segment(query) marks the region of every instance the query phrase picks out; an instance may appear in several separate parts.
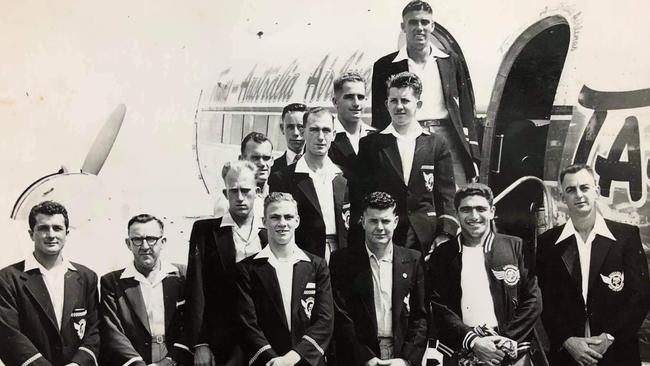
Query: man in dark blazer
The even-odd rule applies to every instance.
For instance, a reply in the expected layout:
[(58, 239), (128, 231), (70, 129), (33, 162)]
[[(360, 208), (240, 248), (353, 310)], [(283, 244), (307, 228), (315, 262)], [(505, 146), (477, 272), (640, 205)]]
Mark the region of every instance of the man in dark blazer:
[[(433, 317), (432, 331), (443, 345), (439, 345), (438, 350), (450, 359), (448, 363), (455, 364), (459, 358), (474, 359), (493, 365), (529, 365), (530, 356), (528, 352), (533, 338), (533, 327), (541, 312), (541, 296), (535, 276), (524, 257), (523, 241), (519, 238), (497, 233), (491, 229), (495, 211), (492, 191), (485, 184), (471, 183), (458, 191), (455, 196), (455, 203), (462, 232), (454, 239), (444, 243), (434, 250), (428, 262), (427, 281), (427, 295)], [(511, 347), (507, 349), (499, 345), (506, 341)]]
[(325, 365), (324, 354), (328, 347), (333, 329), (334, 313), (329, 272), (326, 262), (321, 258), (300, 249), (296, 243), (294, 233), (300, 222), (296, 203), (289, 193), (271, 192), (265, 200), (265, 212), (264, 223), (268, 233), (269, 244), (257, 254), (247, 258), (238, 264), (237, 293), (236, 300), (239, 324), (241, 331), (241, 343), (248, 366), (259, 366)]
[(344, 176), (349, 179), (353, 176), (352, 172), (356, 165), (356, 159), (358, 152), (360, 139), (371, 133), (376, 132), (376, 129), (363, 122), (362, 117), (365, 106), (367, 101), (366, 96), (366, 82), (362, 75), (355, 71), (347, 71), (338, 76), (333, 82), (333, 86), (334, 94), (332, 98), (332, 102), (337, 112), (335, 123), (335, 128), (336, 134), (329, 151), (328, 155), (333, 162), (341, 167)]
[(550, 341), (550, 361), (552, 365), (640, 365), (638, 330), (650, 307), (650, 280), (648, 276), (648, 267), (637, 227), (604, 219), (596, 206), (599, 190), (593, 171), (589, 166), (579, 164), (566, 167), (560, 174), (562, 197), (568, 208), (569, 219), (565, 224), (547, 231), (538, 238), (537, 268), (544, 308), (542, 319)]
[(298, 162), (272, 175), (269, 181), (269, 188), (271, 192), (282, 192), (291, 193), (298, 204), (298, 209), (301, 219), (301, 224), (296, 230), (296, 241), (301, 249), (329, 260), (330, 253), (339, 248), (346, 247), (350, 207), (348, 194), (347, 181), (339, 167), (334, 164), (327, 155), (334, 137), (334, 117), (324, 107), (315, 107), (310, 109), (303, 115), (304, 125), (303, 135), (306, 141), (305, 154)]
[(235, 324), (236, 311), (234, 299), (235, 264), (244, 258), (257, 253), (267, 242), (267, 236), (260, 217), (254, 214), (256, 210), (254, 206), (259, 202), (255, 183), (256, 167), (247, 161), (237, 161), (225, 164), (222, 174), (225, 182), (224, 192), (229, 202), (229, 209), (223, 217), (201, 220), (195, 223), (191, 232), (186, 287), (187, 300), (185, 329), (186, 335), (185, 341), (195, 350), (194, 364), (198, 366), (211, 365), (240, 365), (245, 364), (238, 346), (238, 329)]
[(330, 264), (334, 297), (336, 306), (335, 337), (337, 344), (337, 357), (341, 365), (360, 365), (375, 366), (381, 360), (390, 365), (420, 365), (425, 350), (427, 325), (424, 298), (424, 264), (421, 254), (417, 251), (393, 245), (392, 234), (398, 222), (395, 212), (396, 202), (385, 192), (374, 192), (364, 198), (362, 223), (365, 230), (365, 242), (334, 253)]
[(166, 243), (163, 222), (156, 217), (146, 214), (140, 214), (130, 219), (127, 226), (128, 237), (125, 241), (127, 248), (133, 253), (133, 261), (125, 268), (109, 273), (101, 277), (101, 359), (103, 365), (127, 365), (143, 366), (152, 364), (172, 366), (178, 364), (189, 365), (193, 358), (190, 348), (182, 343), (181, 335), (185, 299), (184, 294), (185, 266), (167, 263), (159, 257)]
[(405, 35), (406, 45), (398, 51), (387, 55), (376, 61), (373, 67), (372, 92), (372, 126), (382, 130), (392, 121), (385, 104), (387, 99), (386, 82), (393, 75), (406, 71), (415, 72), (423, 81), (423, 107), (418, 119), (423, 126), (444, 137), (452, 153), (457, 184), (463, 185), (478, 174), (477, 167), (480, 162), (480, 151), (474, 119), (474, 101), (468, 74), (458, 55), (450, 49), (441, 50), (436, 45), (442, 47), (442, 43), (437, 41), (432, 33), (435, 25), (430, 5), (426, 1), (415, 0), (408, 3), (403, 10), (401, 28)]
[(415, 74), (405, 72), (392, 77), (389, 83), (389, 98), (387, 103), (392, 119), (391, 124), (381, 132), (369, 135), (361, 139), (357, 161), (356, 178), (352, 180), (351, 192), (358, 196), (352, 198), (354, 224), (361, 213), (358, 203), (365, 194), (376, 191), (388, 192), (397, 201), (397, 214), (399, 221), (393, 237), (393, 243), (428, 253), (432, 244), (444, 241), (456, 235), (458, 226), (453, 205), (453, 198), (456, 187), (454, 181), (451, 156), (446, 144), (443, 139), (422, 129), (416, 119), (416, 114), (421, 105), (420, 97), (422, 86), (419, 79)]
[(271, 168), (270, 174), (277, 172), (298, 161), (304, 152), (305, 141), (302, 135), (303, 125), (303, 115), (307, 110), (307, 106), (302, 103), (292, 103), (285, 106), (282, 111), (281, 118), (281, 131), (285, 138), (287, 149), (281, 156), (275, 159)]
[(0, 345), (0, 360), (7, 365), (64, 365), (97, 366), (99, 347), (97, 275), (85, 266), (65, 260), (62, 253), (69, 230), (68, 212), (61, 204), (51, 201), (44, 201), (33, 207), (29, 215), (29, 235), (34, 244), (34, 252), (24, 260), (0, 270), (0, 334), (2, 338)]

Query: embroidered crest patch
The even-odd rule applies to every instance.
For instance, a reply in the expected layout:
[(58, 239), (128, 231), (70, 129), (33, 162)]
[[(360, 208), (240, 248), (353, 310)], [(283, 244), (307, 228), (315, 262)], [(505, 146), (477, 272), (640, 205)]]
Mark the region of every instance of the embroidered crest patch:
[(314, 304), (314, 297), (309, 296), (311, 297), (309, 297), (305, 299), (301, 299), (301, 303), (304, 311), (306, 315), (310, 320), (311, 316), (311, 315)]
[(499, 280), (503, 280), (507, 286), (514, 286), (518, 284), (520, 277), (520, 273), (518, 267), (513, 265), (505, 265), (501, 271), (493, 270), (492, 271), (495, 277)]
[(342, 205), (342, 216), (344, 224), (346, 229), (349, 229), (350, 225), (349, 226), (350, 216), (350, 204), (348, 203)]
[(80, 322), (73, 322), (73, 325), (76, 331), (79, 338), (79, 339), (83, 339), (83, 337), (85, 333), (86, 321), (85, 319), (82, 319), (78, 321)]
[(624, 274), (618, 271), (614, 271), (607, 276), (600, 274), (601, 278), (604, 283), (608, 285), (609, 289), (615, 292), (618, 292), (622, 290), (624, 286)]
[(423, 176), (425, 184), (425, 188), (426, 188), (428, 192), (433, 192), (434, 184), (434, 174), (433, 172), (429, 173), (422, 171)]

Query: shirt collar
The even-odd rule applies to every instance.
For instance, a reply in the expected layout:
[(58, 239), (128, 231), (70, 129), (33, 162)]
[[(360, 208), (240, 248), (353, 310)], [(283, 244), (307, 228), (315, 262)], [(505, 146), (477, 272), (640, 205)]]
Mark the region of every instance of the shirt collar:
[(365, 247), (369, 258), (373, 257), (378, 261), (382, 261), (392, 263), (393, 261), (393, 246), (392, 242), (388, 245), (387, 249), (382, 258), (378, 258), (369, 248), (366, 242)]
[(401, 134), (397, 132), (392, 123), (379, 133), (384, 134), (391, 134), (397, 138), (399, 139), (406, 138), (412, 138), (410, 139), (416, 138), (422, 134), (429, 135), (430, 135), (430, 132), (425, 130), (420, 127), (416, 129), (413, 130), (417, 132), (409, 132), (409, 134), (405, 135), (401, 135)]
[[(306, 255), (304, 251), (300, 249), (297, 245), (293, 244), (289, 244), (292, 246), (292, 253), (288, 259), (296, 262), (301, 261), (311, 262), (310, 258)], [(273, 260), (278, 261), (278, 259), (272, 251), (270, 245), (267, 245), (259, 252), (254, 256), (254, 259), (261, 259), (265, 258), (269, 260)]]
[[(131, 261), (125, 268), (120, 277), (120, 279), (133, 278), (139, 281), (148, 281), (144, 276), (144, 275), (137, 270), (133, 261)], [(163, 279), (165, 278), (170, 274), (174, 274), (178, 275), (179, 272), (177, 267), (167, 262), (160, 258), (160, 272), (165, 275), (160, 277)]]
[[(596, 216), (594, 226), (592, 230), (594, 235), (600, 235), (613, 241), (617, 241), (607, 226), (603, 217), (599, 212), (596, 212)], [(572, 236), (577, 236), (578, 234), (573, 224), (571, 219), (569, 218), (555, 244), (557, 244), (568, 238)]]
[[(359, 137), (361, 138), (366, 136), (367, 135), (369, 131), (373, 131), (375, 129), (362, 121), (360, 121), (359, 126)], [(336, 118), (334, 122), (334, 128), (337, 134), (341, 133), (345, 133), (350, 139), (351, 134), (349, 134), (342, 124), (338, 118)]]
[[(430, 43), (430, 47), (431, 51), (430, 56), (434, 61), (437, 58), (446, 58), (450, 56), (442, 51), (432, 44)], [(405, 60), (409, 60), (407, 49), (407, 47), (405, 44), (399, 51), (396, 56), (392, 62), (395, 63)]]
[[(37, 261), (35, 257), (32, 252), (32, 254), (27, 256), (26, 255), (24, 268), (24, 272), (27, 272), (31, 270), (37, 269), (43, 274), (49, 271), (41, 264)], [(62, 262), (59, 266), (64, 267), (70, 270), (77, 271), (77, 269), (73, 266), (71, 262), (63, 258)]]
[[(342, 172), (331, 160), (328, 156), (325, 156), (324, 161), (323, 167), (323, 171), (330, 175), (334, 175), (342, 173)], [(297, 161), (295, 172), (298, 173), (302, 173), (311, 174), (315, 173), (308, 166), (305, 159), (305, 155)]]
[(296, 153), (289, 149), (287, 149), (286, 152), (286, 158), (288, 165), (292, 164), (297, 154)]
[[(239, 227), (232, 217), (229, 211), (227, 211), (223, 216), (221, 222), (220, 227), (233, 227), (237, 229), (239, 229)], [(264, 226), (261, 218), (256, 215), (253, 215), (253, 220), (252, 224), (254, 228), (264, 228)]]

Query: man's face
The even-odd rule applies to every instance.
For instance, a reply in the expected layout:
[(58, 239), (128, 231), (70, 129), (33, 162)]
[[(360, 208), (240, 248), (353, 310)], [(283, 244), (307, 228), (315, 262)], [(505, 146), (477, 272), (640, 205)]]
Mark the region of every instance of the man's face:
[(374, 246), (386, 246), (391, 242), (393, 234), (398, 222), (398, 218), (395, 214), (393, 208), (383, 209), (367, 208), (364, 212), (362, 218), (362, 225), (365, 231), (365, 242)]
[(142, 269), (150, 271), (156, 267), (159, 261), (160, 253), (166, 242), (166, 238), (164, 238), (162, 229), (156, 221), (152, 220), (145, 223), (135, 223), (130, 226), (128, 230), (128, 239), (125, 240), (128, 247), (133, 254), (135, 265), (137, 269)]
[(589, 215), (592, 211), (596, 209), (596, 202), (600, 195), (599, 187), (595, 182), (594, 178), (588, 171), (584, 169), (572, 174), (566, 174), (561, 184), (562, 188), (562, 197), (568, 208), (570, 217), (583, 217)]
[(306, 143), (306, 152), (314, 156), (326, 156), (334, 138), (333, 121), (331, 115), (328, 113), (321, 113), (319, 114), (311, 114), (303, 132)]
[(401, 30), (405, 33), (407, 46), (421, 48), (426, 47), (429, 43), (429, 38), (434, 29), (434, 23), (432, 14), (422, 10), (408, 12), (403, 18), (403, 22), (401, 24)]
[(363, 82), (345, 82), (339, 92), (337, 92), (333, 98), (333, 103), (337, 110), (337, 116), (340, 122), (344, 124), (349, 123), (355, 123), (361, 120), (363, 108), (364, 108), (366, 103), (365, 86)]
[(243, 170), (238, 173), (230, 172), (226, 175), (224, 191), (229, 203), (229, 211), (232, 216), (238, 218), (247, 218), (253, 211), (254, 204), (258, 187), (256, 183), (255, 174), (249, 170)]
[(269, 204), (267, 208), (264, 219), (264, 224), (267, 230), (269, 238), (269, 243), (272, 243), (276, 245), (286, 245), (294, 241), (295, 230), (298, 226), (300, 221), (299, 218), (296, 205), (292, 202), (286, 201), (280, 201)]
[(422, 103), (413, 93), (413, 89), (409, 87), (404, 88), (390, 88), (387, 99), (386, 104), (392, 120), (392, 123), (399, 126), (405, 126), (416, 121), (416, 114)]
[(36, 253), (41, 256), (46, 257), (58, 256), (65, 244), (68, 232), (68, 230), (65, 225), (65, 220), (63, 214), (48, 215), (39, 213), (35, 216), (36, 221), (33, 229), (29, 229), (28, 232), (34, 244), (34, 248)]
[(490, 223), (494, 216), (494, 206), (491, 206), (485, 197), (476, 195), (472, 195), (462, 199), (457, 209), (457, 213), (461, 228), (462, 233), (464, 237), (478, 239), (482, 238), (484, 234), (490, 230)]
[(256, 143), (255, 141), (249, 140), (245, 147), (245, 153), (240, 157), (244, 160), (247, 160), (255, 164), (258, 169), (256, 176), (256, 180), (259, 186), (265, 184), (270, 174), (270, 168), (273, 162), (272, 153), (272, 145), (267, 141), (260, 144)]
[(285, 136), (287, 148), (296, 153), (301, 153), (303, 149), (305, 142), (303, 137), (301, 133), (303, 129), (303, 118), (304, 112), (288, 112), (284, 117), (282, 121), (282, 132)]

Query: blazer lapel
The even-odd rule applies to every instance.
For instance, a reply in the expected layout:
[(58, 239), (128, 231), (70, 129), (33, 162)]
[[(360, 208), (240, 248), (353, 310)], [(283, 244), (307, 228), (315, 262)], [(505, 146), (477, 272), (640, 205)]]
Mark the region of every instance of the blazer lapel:
[(64, 297), (63, 312), (62, 317), (61, 324), (67, 324), (74, 309), (73, 309), (76, 303), (76, 299), (83, 294), (83, 290), (80, 281), (80, 277), (77, 271), (69, 270), (65, 273), (64, 282)]
[(50, 320), (52, 326), (58, 331), (58, 327), (51, 299), (48, 291), (41, 274), (38, 270), (33, 270), (28, 272), (24, 272), (21, 276), (25, 281), (25, 286), (30, 294), (39, 305), (44, 313), (45, 313)]
[(377, 320), (375, 311), (374, 296), (374, 288), (371, 269), (369, 259), (364, 245), (355, 249), (357, 256), (356, 262), (349, 265), (357, 266), (358, 270), (357, 274), (353, 280), (356, 282), (352, 285), (360, 287), (359, 295), (360, 293), (360, 299), (373, 327), (373, 334), (377, 334)]
[[(581, 275), (579, 262), (579, 258), (575, 236), (570, 236), (572, 237), (567, 238), (560, 243), (554, 245), (563, 246), (557, 249), (562, 250), (561, 257), (564, 265), (567, 271), (571, 278), (576, 289), (582, 294), (581, 285)], [(581, 294), (579, 298), (583, 298)]]
[(296, 184), (306, 197), (310, 203), (314, 206), (321, 217), (322, 217), (322, 213), (321, 209), (315, 189), (312, 181), (308, 174), (302, 173), (295, 173)]
[[(460, 136), (466, 136), (462, 130), (459, 101), (459, 93), (457, 87), (456, 74), (456, 70), (450, 56), (446, 58), (437, 58), (437, 63), (443, 87), (442, 89), (444, 94), (446, 104), (455, 129), (456, 129)], [(464, 147), (465, 145), (464, 140), (462, 142)]]
[(137, 318), (138, 318), (149, 334), (151, 334), (148, 317), (145, 306), (143, 297), (139, 287), (139, 282), (133, 278), (124, 278), (119, 281), (124, 290), (125, 296)]
[(356, 155), (350, 141), (345, 132), (340, 132), (336, 134), (334, 142), (339, 150), (343, 157), (347, 157), (352, 155)]
[(393, 273), (392, 280), (393, 278), (392, 293), (392, 320), (394, 326), (400, 324), (399, 321), (402, 308), (402, 304), (409, 291), (410, 280), (407, 275), (411, 272), (410, 267), (409, 260), (402, 255), (400, 248), (394, 247), (393, 258)]
[(164, 305), (165, 307), (164, 311), (165, 313), (165, 330), (169, 329), (170, 324), (173, 318), (176, 308), (176, 302), (179, 298), (181, 291), (182, 281), (181, 283), (180, 279), (177, 274), (170, 273), (162, 282), (163, 288)]
[(285, 327), (288, 329), (288, 322), (284, 310), (282, 297), (276, 273), (273, 267), (269, 264), (267, 260), (255, 260), (255, 271), (259, 279), (266, 291), (268, 296), (275, 307), (281, 319), (283, 319)]
[(227, 269), (231, 268), (235, 262), (236, 258), (236, 252), (234, 243), (232, 235), (232, 227), (221, 227), (216, 230), (212, 232), (216, 241), (212, 245), (216, 245), (216, 249), (218, 253), (222, 268)]
[(340, 174), (335, 176), (332, 182), (333, 186), (334, 202), (335, 206), (335, 210), (341, 208), (345, 200), (345, 194), (347, 183), (346, 179)]
[(388, 142), (382, 150), (388, 159), (402, 181), (404, 183), (403, 173), (403, 169), (399, 152), (397, 145), (397, 142), (395, 137), (391, 135), (387, 135)]
[(597, 279), (599, 277), (600, 269), (608, 253), (610, 247), (613, 243), (611, 239), (598, 235), (597, 234), (592, 243), (590, 262), (589, 273), (588, 291), (591, 289), (594, 283)]
[[(305, 311), (304, 306), (302, 303), (303, 298), (308, 296), (303, 296), (308, 282), (313, 281), (313, 275), (311, 274), (312, 268), (311, 264), (307, 262), (301, 261), (294, 265), (294, 269), (292, 283), (291, 313), (292, 318), (291, 321), (298, 319), (298, 312)], [(292, 329), (295, 329), (294, 324), (292, 324)]]
[(414, 158), (411, 171), (409, 177), (409, 185), (410, 185), (417, 181), (419, 173), (421, 175), (420, 168), (424, 163), (424, 159), (434, 155), (432, 154), (428, 154), (423, 151), (430, 147), (427, 143), (426, 135), (422, 135), (416, 138), (416, 142)]

